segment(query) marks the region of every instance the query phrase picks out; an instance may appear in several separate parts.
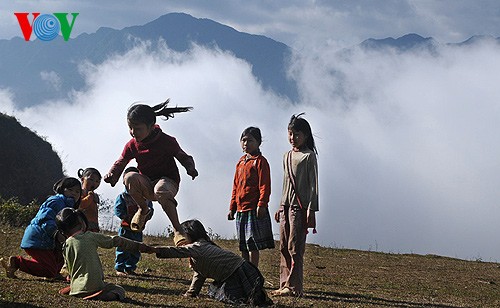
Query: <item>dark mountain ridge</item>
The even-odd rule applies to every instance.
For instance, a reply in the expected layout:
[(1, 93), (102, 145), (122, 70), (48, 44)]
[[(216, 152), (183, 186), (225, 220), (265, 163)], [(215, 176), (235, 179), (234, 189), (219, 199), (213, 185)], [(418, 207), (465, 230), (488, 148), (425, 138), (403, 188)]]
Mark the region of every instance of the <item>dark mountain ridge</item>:
[(35, 199), (42, 203), (49, 195), (53, 194), (52, 188), (54, 183), (63, 176), (63, 170), (61, 160), (50, 144), (31, 130), (23, 126), (14, 118), (0, 112), (0, 145), (0, 169), (2, 172), (0, 179), (0, 197), (6, 200), (15, 196), (22, 204), (26, 204)]
[(263, 36), (247, 34), (208, 19), (199, 19), (183, 13), (170, 13), (142, 26), (133, 26), (118, 30), (107, 28), (100, 28), (97, 32), (90, 34), (82, 34), (66, 42), (60, 37), (48, 42), (37, 40), (27, 42), (18, 37), (8, 40), (0, 40), (0, 70), (5, 73), (0, 75), (0, 86), (10, 88), (15, 95), (16, 103), (23, 107), (39, 104), (44, 100), (65, 98), (71, 89), (80, 90), (85, 86), (85, 82), (77, 66), (85, 60), (98, 65), (114, 54), (123, 54), (136, 44), (136, 39), (152, 42), (153, 49), (163, 39), (168, 47), (180, 53), (189, 50), (193, 43), (210, 48), (218, 48), (223, 51), (227, 51), (251, 64), (253, 73), (262, 84), (265, 89), (269, 89), (292, 100), (296, 100), (298, 96), (295, 82), (287, 78), (287, 62), (292, 50), (286, 45)]

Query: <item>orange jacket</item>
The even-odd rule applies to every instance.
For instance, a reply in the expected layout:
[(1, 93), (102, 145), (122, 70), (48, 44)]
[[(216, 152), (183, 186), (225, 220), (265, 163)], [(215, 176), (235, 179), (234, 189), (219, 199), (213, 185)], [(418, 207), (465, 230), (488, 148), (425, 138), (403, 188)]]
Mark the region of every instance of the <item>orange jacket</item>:
[(271, 192), (270, 168), (266, 158), (259, 153), (258, 155), (246, 157), (248, 156), (246, 154), (242, 156), (236, 165), (236, 169), (234, 177), (231, 201), (230, 204), (230, 210), (233, 211), (243, 212), (255, 209), (259, 206), (267, 206)]

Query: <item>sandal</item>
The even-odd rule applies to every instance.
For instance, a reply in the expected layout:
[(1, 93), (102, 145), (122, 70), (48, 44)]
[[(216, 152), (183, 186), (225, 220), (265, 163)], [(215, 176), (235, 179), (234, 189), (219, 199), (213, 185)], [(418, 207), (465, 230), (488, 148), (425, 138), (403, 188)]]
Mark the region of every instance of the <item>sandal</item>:
[(302, 296), (288, 287), (284, 287), (284, 288), (273, 291), (271, 293), (272, 296), (280, 296), (284, 297), (287, 296), (300, 296), (298, 297)]
[(145, 226), (147, 215), (148, 217), (149, 211), (149, 210), (145, 213), (143, 215), (143, 211), (140, 209), (138, 209), (138, 210), (134, 215), (132, 218), (130, 225), (131, 230), (134, 232), (139, 232), (143, 230)]
[(176, 233), (173, 240), (174, 241), (174, 245), (178, 247), (181, 246), (185, 245), (187, 244), (187, 240), (185, 236), (179, 233)]

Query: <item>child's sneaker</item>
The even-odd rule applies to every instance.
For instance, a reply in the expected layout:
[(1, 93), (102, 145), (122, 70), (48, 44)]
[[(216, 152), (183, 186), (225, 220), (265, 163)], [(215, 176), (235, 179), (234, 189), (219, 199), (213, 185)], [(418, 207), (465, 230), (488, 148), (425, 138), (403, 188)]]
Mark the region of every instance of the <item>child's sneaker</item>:
[(1, 266), (5, 269), (6, 275), (9, 278), (17, 278), (15, 274), (18, 268), (17, 267), (15, 264), (15, 258), (14, 256), (10, 256), (7, 260), (5, 258), (1, 258), (0, 261)]

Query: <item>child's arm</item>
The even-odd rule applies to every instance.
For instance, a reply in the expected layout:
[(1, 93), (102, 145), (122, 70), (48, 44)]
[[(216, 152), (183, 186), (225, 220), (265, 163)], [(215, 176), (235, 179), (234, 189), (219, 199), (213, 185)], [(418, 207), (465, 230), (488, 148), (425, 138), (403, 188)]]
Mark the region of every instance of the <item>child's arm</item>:
[(125, 146), (120, 157), (113, 165), (109, 171), (103, 178), (104, 182), (108, 183), (112, 186), (114, 187), (118, 181), (122, 172), (133, 157), (133, 153), (129, 147), (130, 141)]
[(257, 206), (257, 218), (264, 218), (267, 214), (267, 209), (271, 192), (271, 186), (270, 167), (266, 159), (262, 157), (257, 160), (257, 170), (259, 181), (259, 200)]
[(184, 152), (181, 148), (178, 153), (174, 157), (183, 165), (187, 172), (187, 174), (191, 176), (193, 180), (198, 176), (198, 172), (195, 167), (195, 163), (193, 157)]
[(205, 277), (200, 274), (200, 273), (195, 271), (193, 275), (192, 281), (190, 287), (183, 296), (190, 297), (194, 297), (198, 296), (198, 295), (201, 290), (206, 279)]
[(123, 194), (119, 194), (121, 195), (118, 195), (115, 201), (115, 205), (114, 210), (116, 216), (123, 220), (124, 219), (127, 217), (127, 212), (126, 201), (123, 197)]

